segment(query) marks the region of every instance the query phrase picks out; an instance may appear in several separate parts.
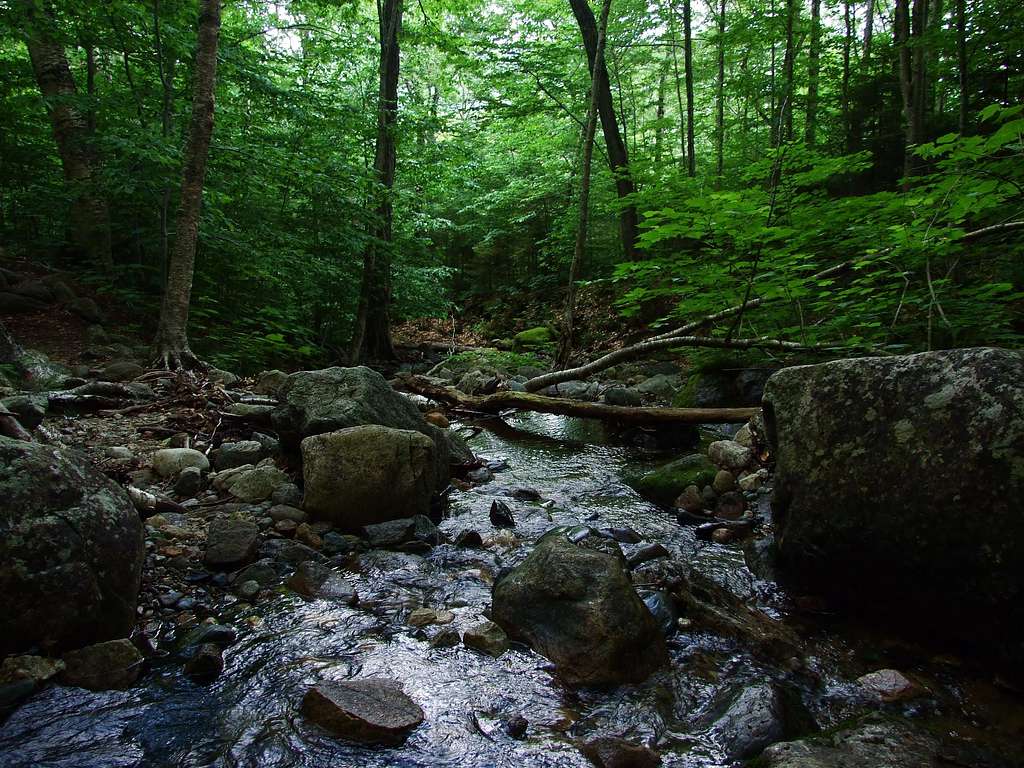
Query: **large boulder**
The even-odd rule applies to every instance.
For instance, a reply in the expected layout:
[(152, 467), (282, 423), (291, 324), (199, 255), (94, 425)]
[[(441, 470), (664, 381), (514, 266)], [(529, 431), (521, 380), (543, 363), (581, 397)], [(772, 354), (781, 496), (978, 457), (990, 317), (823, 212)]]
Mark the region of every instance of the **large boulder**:
[(50, 649), (65, 649), (128, 635), (133, 625), (144, 555), (142, 523), (125, 491), (75, 454), (54, 447), (0, 438), (0, 656), (38, 645)]
[(564, 530), (557, 529), (543, 537), (524, 562), (507, 572), (496, 581), (493, 592), (492, 620), (502, 627), (511, 638), (524, 641), (555, 663), (560, 676), (571, 684), (592, 685), (642, 681), (668, 661), (663, 633), (654, 617), (637, 594), (617, 545), (590, 535), (577, 544), (570, 541)]
[(428, 514), (435, 481), (436, 445), (431, 439), (417, 431), (394, 429), (376, 425), (364, 425), (306, 438), (301, 445), (305, 486), (304, 507), (313, 516), (330, 522), (344, 530), (355, 533), (365, 526), (401, 518)]
[(717, 467), (706, 455), (699, 453), (686, 456), (646, 472), (629, 472), (624, 477), (625, 482), (642, 496), (649, 500), (667, 507), (672, 505), (682, 492), (690, 486), (695, 486), (699, 489), (712, 484), (717, 473)]
[(941, 627), (943, 637), (988, 643), (1013, 631), (1018, 650), (1024, 618), (1024, 354), (1008, 350), (980, 348), (936, 352), (900, 357), (855, 359), (786, 369), (771, 377), (765, 392), (765, 421), (777, 462), (774, 508), (779, 532), (779, 553), (786, 572), (808, 585), (911, 620), (916, 625)]
[(394, 391), (380, 374), (366, 367), (344, 368), (337, 367), (321, 370), (300, 372), (290, 375), (278, 393), (281, 405), (271, 413), (272, 423), (286, 448), (295, 450), (306, 437), (363, 425), (379, 425), (395, 429), (416, 431), (430, 438), (435, 446), (434, 489), (440, 491), (446, 487), (449, 479), (449, 464), (472, 458), (463, 444), (446, 431), (426, 422), (413, 401)]

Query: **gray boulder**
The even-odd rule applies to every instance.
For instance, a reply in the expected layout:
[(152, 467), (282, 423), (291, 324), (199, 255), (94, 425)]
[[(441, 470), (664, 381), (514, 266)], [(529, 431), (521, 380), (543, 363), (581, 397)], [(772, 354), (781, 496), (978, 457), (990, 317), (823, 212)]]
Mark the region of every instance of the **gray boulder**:
[(429, 437), (435, 444), (434, 490), (443, 490), (448, 484), (450, 463), (459, 463), (472, 457), (467, 448), (446, 431), (427, 423), (413, 402), (393, 390), (380, 374), (366, 367), (344, 368), (337, 367), (322, 370), (299, 372), (291, 375), (279, 391), (280, 406), (272, 412), (272, 423), (286, 449), (297, 449), (303, 438), (352, 427), (372, 424), (403, 430), (414, 430)]
[(606, 404), (614, 406), (635, 407), (642, 405), (642, 398), (640, 394), (636, 389), (624, 387), (611, 387), (604, 392), (603, 399)]
[(187, 448), (167, 448), (156, 451), (152, 459), (152, 466), (157, 475), (166, 478), (175, 476), (187, 467), (194, 467), (206, 472), (210, 467), (209, 460), (202, 452)]
[(654, 617), (637, 594), (617, 545), (600, 538), (588, 537), (578, 544), (570, 541), (563, 530), (557, 529), (543, 537), (525, 561), (496, 580), (493, 592), (492, 619), (514, 639), (522, 640), (555, 663), (560, 676), (569, 683), (585, 685), (642, 681), (669, 660), (663, 634)]
[(129, 639), (117, 639), (99, 643), (66, 653), (62, 660), (65, 666), (61, 679), (62, 684), (80, 687), (95, 691), (125, 688), (134, 683), (140, 675), (144, 658)]
[(357, 531), (365, 526), (401, 518), (428, 514), (436, 474), (435, 443), (420, 432), (367, 425), (309, 437), (302, 441), (303, 472), (305, 484), (304, 507), (312, 516), (331, 522), (345, 531)]
[(404, 742), (411, 730), (423, 722), (425, 716), (422, 709), (403, 692), (400, 682), (388, 679), (364, 679), (338, 682), (322, 682), (308, 690), (302, 702), (302, 712), (311, 721), (347, 740), (365, 744), (396, 746)]
[(217, 471), (234, 468), (248, 464), (257, 464), (263, 455), (263, 447), (260, 442), (253, 440), (223, 443), (219, 448), (212, 452), (213, 465)]
[(215, 519), (209, 525), (206, 545), (205, 562), (208, 567), (221, 570), (230, 570), (245, 565), (255, 559), (258, 542), (258, 528), (254, 523), (235, 519)]
[(402, 518), (366, 526), (364, 532), (371, 547), (380, 548), (404, 548), (410, 545), (419, 545), (426, 548), (438, 544), (441, 539), (440, 531), (429, 518), (423, 515), (418, 515), (412, 518)]
[(0, 438), (0, 646), (0, 656), (36, 645), (62, 649), (127, 635), (133, 626), (144, 552), (142, 523), (125, 491), (76, 454), (49, 446)]
[(41, 424), (47, 414), (49, 403), (46, 394), (29, 394), (27, 395), (16, 395), (0, 400), (1, 404), (17, 417), (18, 421), (30, 432)]
[[(765, 421), (777, 462), (774, 503), (781, 565), (790, 576), (841, 599), (854, 598), (877, 610), (908, 618), (917, 625), (938, 624), (944, 636), (987, 645), (994, 639), (1012, 637), (1019, 650), (1019, 627), (1024, 625), (1024, 357), (1015, 351), (980, 347), (899, 357), (855, 359), (786, 369), (771, 377), (764, 396)], [(1017, 652), (1006, 646), (1008, 659)]]

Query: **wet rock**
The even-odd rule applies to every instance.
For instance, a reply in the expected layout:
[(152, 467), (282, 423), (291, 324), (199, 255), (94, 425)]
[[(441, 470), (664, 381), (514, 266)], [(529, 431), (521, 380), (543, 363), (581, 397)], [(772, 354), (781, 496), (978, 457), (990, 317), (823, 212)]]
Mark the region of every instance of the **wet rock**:
[[(773, 744), (766, 749), (761, 757), (766, 768), (862, 768), (867, 765), (873, 768), (940, 768), (950, 764), (937, 740), (929, 734), (913, 730), (909, 724), (869, 717), (854, 725), (817, 737)], [(958, 765), (970, 765), (974, 763), (957, 761)]]
[(179, 475), (174, 487), (175, 494), (183, 498), (193, 497), (202, 491), (205, 485), (202, 473), (199, 467), (194, 466), (183, 469)]
[(689, 486), (678, 496), (673, 505), (675, 508), (682, 509), (693, 514), (700, 514), (704, 509), (704, 500), (699, 489), (696, 485)]
[(667, 661), (667, 651), (657, 623), (634, 589), (621, 555), (597, 550), (570, 542), (562, 531), (557, 529), (543, 537), (524, 562), (507, 572), (496, 581), (493, 592), (492, 617), (513, 639), (521, 639), (555, 663), (561, 676), (572, 684), (598, 684), (642, 681)]
[(230, 494), (239, 500), (250, 503), (262, 502), (270, 498), (274, 491), (283, 484), (290, 481), (287, 475), (271, 463), (267, 463), (235, 475), (227, 485), (227, 489)]
[(532, 502), (536, 502), (542, 499), (541, 493), (537, 489), (522, 487), (520, 487), (513, 490), (512, 497), (518, 500)]
[(736, 487), (736, 479), (732, 472), (725, 470), (720, 470), (715, 476), (712, 486), (716, 493), (721, 495), (731, 491)]
[(188, 448), (165, 448), (157, 451), (152, 458), (152, 467), (154, 472), (162, 478), (167, 478), (175, 476), (187, 467), (194, 467), (203, 472), (210, 470), (210, 463), (206, 456), (199, 451)]
[(437, 618), (437, 614), (434, 609), (423, 607), (412, 610), (409, 615), (407, 622), (408, 625), (414, 627), (423, 627), (435, 623)]
[(627, 559), (627, 565), (630, 569), (635, 568), (641, 564), (652, 560), (664, 557), (669, 557), (671, 553), (660, 543), (655, 542), (639, 548), (629, 555)]
[(273, 423), (286, 449), (298, 448), (302, 438), (364, 425), (378, 425), (394, 429), (416, 431), (430, 438), (435, 447), (434, 458), (433, 491), (441, 491), (448, 485), (449, 464), (471, 459), (471, 454), (462, 442), (448, 432), (426, 422), (416, 406), (407, 398), (393, 390), (379, 373), (364, 367), (334, 368), (292, 374), (280, 392), (281, 405), (273, 412)]
[(695, 485), (701, 488), (713, 482), (717, 469), (704, 454), (692, 454), (664, 465), (652, 471), (640, 474), (628, 473), (624, 475), (625, 482), (642, 496), (661, 505), (670, 506), (688, 486)]
[(211, 522), (208, 529), (206, 546), (205, 563), (210, 568), (220, 570), (230, 570), (247, 564), (255, 558), (258, 541), (258, 529), (255, 524), (247, 521), (231, 519), (216, 519)]
[(297, 524), (307, 522), (308, 516), (306, 512), (294, 507), (281, 504), (271, 507), (266, 514), (274, 521), (277, 522), (285, 520), (293, 522)]
[(273, 526), (274, 530), (284, 536), (293, 536), (299, 524), (292, 520), (277, 520)]
[(509, 506), (503, 502), (496, 500), (492, 502), (489, 512), (489, 517), (491, 524), (498, 528), (510, 529), (515, 527), (515, 521)]
[(271, 501), (275, 506), (280, 505), (298, 508), (302, 506), (303, 495), (301, 489), (293, 483), (289, 483), (280, 484), (275, 490), (271, 496)]
[(323, 560), (323, 556), (315, 550), (301, 543), (286, 539), (270, 539), (259, 546), (259, 556), (294, 565), (311, 560), (318, 561)]
[(277, 585), (280, 581), (280, 575), (278, 571), (270, 560), (261, 560), (246, 567), (237, 573), (234, 581), (239, 584), (249, 581), (255, 581), (260, 588), (269, 588)]
[(479, 548), (483, 546), (483, 540), (481, 534), (474, 530), (466, 529), (459, 532), (454, 541), (456, 546), (464, 548)]
[(337, 533), (333, 531), (329, 531), (322, 536), (323, 541), (322, 552), (329, 557), (334, 557), (342, 555), (347, 555), (367, 549), (367, 542), (357, 536)]
[(423, 722), (424, 714), (421, 708), (404, 693), (399, 681), (384, 679), (365, 679), (339, 682), (322, 682), (311, 688), (303, 699), (302, 712), (309, 720), (347, 740), (365, 744), (378, 744), (388, 746), (397, 746), (404, 742), (410, 731)]
[(288, 581), (288, 586), (301, 595), (309, 599), (318, 598), (338, 601), (351, 605), (358, 603), (358, 597), (352, 582), (343, 578), (329, 567), (313, 561), (307, 561), (300, 564), (296, 571)]
[(506, 720), (502, 726), (510, 738), (517, 740), (521, 740), (525, 738), (529, 724), (525, 717), (520, 714), (515, 714)]
[(294, 532), (294, 536), (295, 540), (312, 548), (318, 550), (323, 546), (323, 541), (320, 535), (316, 533), (308, 523), (303, 522), (297, 526)]
[(612, 737), (601, 737), (584, 743), (580, 748), (584, 755), (598, 768), (656, 768), (662, 764), (658, 753), (644, 746), (633, 744), (620, 738)]
[(711, 731), (727, 756), (732, 760), (754, 757), (771, 744), (785, 737), (785, 713), (782, 696), (774, 684), (764, 683), (744, 688), (711, 727)]
[(42, 423), (47, 413), (49, 406), (47, 396), (38, 394), (31, 394), (27, 395), (19, 395), (3, 398), (0, 402), (9, 412), (14, 414), (22, 426), (28, 431), (32, 431)]
[(214, 468), (219, 471), (233, 468), (248, 464), (257, 464), (263, 455), (263, 446), (258, 441), (252, 440), (224, 443), (216, 450), (211, 453)]
[(303, 469), (305, 484), (305, 507), (314, 517), (329, 521), (345, 531), (357, 531), (364, 526), (428, 513), (434, 486), (436, 454), (434, 442), (419, 432), (370, 425), (355, 427), (309, 437), (302, 441)]
[(718, 499), (715, 509), (715, 513), (717, 517), (727, 520), (737, 520), (743, 517), (746, 507), (746, 501), (742, 495), (734, 491), (730, 491), (721, 495)]
[(921, 689), (897, 670), (889, 669), (881, 669), (859, 677), (857, 681), (862, 687), (876, 695), (884, 702), (890, 702), (911, 699), (921, 694)]
[(766, 581), (777, 581), (777, 575), (776, 570), (777, 552), (774, 539), (770, 538), (749, 539), (744, 546), (744, 556), (747, 567), (757, 577)]
[(191, 646), (200, 646), (204, 644), (212, 644), (225, 648), (233, 644), (237, 639), (237, 633), (234, 628), (228, 625), (220, 624), (206, 624), (198, 629), (193, 635), (188, 638), (187, 643)]
[(599, 530), (598, 534), (606, 537), (620, 543), (633, 544), (639, 544), (642, 540), (641, 536), (633, 529), (628, 527), (622, 528), (604, 528)]
[(779, 527), (780, 562), (794, 581), (843, 601), (855, 600), (875, 614), (899, 619), (915, 630), (934, 631), (1000, 658), (1019, 671), (1019, 627), (1024, 625), (1024, 380), (1024, 353), (980, 347), (899, 357), (865, 358), (785, 369), (772, 376), (765, 394), (765, 418), (777, 461), (774, 506)]
[(657, 621), (663, 633), (667, 636), (671, 635), (676, 629), (679, 616), (673, 600), (665, 590), (660, 590), (643, 595), (642, 599), (645, 605)]
[(137, 648), (128, 639), (118, 639), (95, 644), (64, 654), (63, 659), (65, 668), (61, 675), (61, 682), (66, 685), (80, 687), (95, 691), (124, 688), (134, 684), (142, 670), (143, 658)]
[(741, 477), (738, 483), (740, 490), (744, 492), (754, 492), (761, 489), (769, 479), (769, 473), (767, 469), (763, 468), (757, 471)]
[(493, 480), (493, 474), (487, 467), (480, 467), (467, 473), (466, 478), (471, 482), (478, 484), (484, 484)]
[(0, 667), (0, 686), (8, 685), (25, 680), (31, 681), (34, 687), (46, 682), (60, 674), (66, 667), (62, 660), (30, 655), (22, 656), (11, 656), (5, 659)]
[(496, 623), (489, 621), (485, 621), (466, 630), (463, 635), (462, 641), (465, 646), (497, 658), (504, 654), (510, 647), (509, 639), (505, 631)]
[(710, 537), (713, 542), (720, 544), (728, 544), (733, 542), (736, 538), (736, 532), (728, 528), (717, 528), (711, 532)]
[(0, 437), (0, 644), (0, 656), (36, 646), (64, 649), (128, 634), (134, 622), (144, 552), (143, 527), (134, 507), (124, 490), (95, 469), (78, 454), (42, 444), (22, 442)]
[(678, 375), (668, 374), (657, 374), (646, 379), (637, 385), (637, 389), (640, 393), (657, 397), (667, 400), (672, 400), (676, 393), (682, 386), (682, 381)]
[(236, 585), (235, 592), (239, 598), (251, 602), (258, 596), (261, 590), (261, 586), (259, 582), (250, 579), (242, 581)]
[(276, 369), (262, 372), (257, 378), (257, 381), (253, 389), (254, 393), (272, 396), (276, 397), (287, 382), (289, 376), (284, 372)]
[(461, 641), (461, 637), (456, 629), (449, 627), (440, 627), (430, 635), (428, 643), (431, 648), (450, 648), (458, 646)]
[(199, 646), (194, 655), (185, 663), (184, 672), (193, 680), (200, 683), (212, 682), (220, 675), (224, 668), (224, 661), (221, 647), (213, 643), (206, 643)]
[(740, 471), (747, 467), (753, 459), (753, 451), (731, 440), (721, 440), (711, 443), (708, 449), (709, 458), (715, 465), (728, 470)]
[(441, 535), (437, 528), (429, 518), (423, 515), (418, 515), (411, 518), (402, 518), (373, 525), (369, 525), (364, 528), (364, 533), (371, 547), (384, 549), (401, 547), (411, 543), (420, 543), (427, 546), (433, 546), (440, 542)]
[(638, 407), (642, 405), (642, 398), (640, 392), (634, 388), (616, 387), (611, 387), (604, 392), (603, 399), (606, 404), (614, 406), (629, 407)]
[(447, 429), (451, 425), (445, 414), (439, 411), (432, 411), (424, 414), (424, 419), (429, 423), (442, 429)]

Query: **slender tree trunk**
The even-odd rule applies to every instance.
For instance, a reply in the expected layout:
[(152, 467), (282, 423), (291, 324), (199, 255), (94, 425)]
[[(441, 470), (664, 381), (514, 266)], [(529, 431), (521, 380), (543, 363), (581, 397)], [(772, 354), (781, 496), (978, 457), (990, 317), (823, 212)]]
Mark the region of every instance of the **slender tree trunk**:
[[(574, 345), (576, 293), (576, 284), (579, 279), (585, 254), (589, 220), (589, 202), (591, 183), (593, 148), (599, 109), (599, 91), (592, 87), (584, 136), (579, 202), (578, 223), (573, 257), (570, 269), (564, 312), (563, 327), (559, 342), (557, 362), (560, 367), (568, 365)], [(604, 56), (608, 18), (612, 0), (603, 0), (597, 28), (597, 36), (591, 82), (597, 82), (600, 68), (604, 66)]]
[(718, 65), (716, 101), (716, 143), (717, 165), (716, 171), (719, 179), (723, 176), (724, 170), (724, 105), (725, 83), (725, 43), (726, 21), (726, 0), (720, 0), (718, 23), (718, 39), (717, 43)]
[(806, 111), (805, 140), (807, 146), (813, 148), (816, 142), (819, 79), (820, 65), (820, 39), (821, 35), (820, 12), (821, 0), (811, 0), (811, 19), (810, 42), (808, 58), (808, 89)]
[(899, 79), (904, 110), (905, 128), (904, 186), (909, 185), (909, 178), (914, 174), (915, 169), (911, 147), (919, 143), (923, 137), (924, 73), (924, 49), (922, 34), (925, 28), (926, 0), (896, 0), (894, 14), (894, 40), (899, 54)]
[(205, 367), (190, 350), (187, 329), (203, 190), (214, 123), (216, 70), (221, 17), (220, 0), (199, 0), (198, 35), (195, 62), (193, 102), (188, 136), (184, 154), (180, 204), (177, 214), (174, 246), (170, 256), (168, 273), (155, 345), (159, 364), (169, 369)]
[(673, 64), (673, 72), (677, 105), (679, 116), (679, 126), (680, 162), (684, 162), (687, 157), (686, 132), (686, 126), (684, 104), (682, 93), (682, 79), (680, 75), (678, 56), (678, 46), (674, 7), (672, 2), (669, 2), (669, 23), (671, 35), (671, 45)]
[(692, 48), (691, 9), (691, 0), (683, 0), (684, 53), (684, 69), (687, 98), (687, 113), (686, 122), (687, 144), (686, 151), (688, 176), (695, 177), (695, 157), (694, 118), (695, 114)]
[(73, 195), (69, 217), (71, 242), (87, 259), (109, 270), (112, 266), (109, 206), (106, 199), (96, 188), (100, 165), (91, 142), (89, 118), (80, 111), (76, 105), (77, 89), (64, 51), (55, 35), (53, 13), (43, 0), (20, 0), (25, 16), (26, 41), (35, 78), (48, 110), (65, 180)]
[(393, 230), (393, 210), (392, 197), (396, 168), (396, 138), (400, 57), (399, 38), (402, 24), (403, 0), (385, 0), (379, 7), (380, 46), (378, 121), (374, 166), (376, 213), (373, 235), (365, 253), (362, 280), (351, 350), (352, 365), (366, 358), (381, 360), (393, 359), (395, 355), (390, 330), (390, 252)]
[(867, 7), (863, 40), (862, 67), (866, 70), (870, 62), (873, 41), (874, 27), (875, 4), (876, 0), (867, 0)]
[[(170, 137), (172, 130), (174, 102), (174, 75), (176, 60), (172, 55), (169, 59), (166, 55), (161, 33), (160, 0), (154, 0), (153, 11), (155, 52), (162, 91), (161, 120), (161, 135), (166, 142)], [(160, 249), (160, 274), (165, 288), (169, 263), (169, 215), (172, 189), (169, 184), (162, 189), (159, 213)]]
[(966, 0), (956, 0), (957, 57), (958, 61), (959, 99), (958, 121), (960, 134), (966, 135), (968, 126), (969, 96), (969, 77), (967, 43), (966, 26)]
[(784, 55), (783, 72), (784, 88), (781, 106), (781, 141), (791, 141), (793, 137), (793, 102), (795, 93), (794, 84), (794, 72), (796, 52), (795, 26), (798, 6), (796, 0), (786, 0), (786, 19), (785, 24), (786, 46)]
[(671, 53), (667, 54), (660, 70), (657, 96), (656, 115), (655, 148), (654, 152), (656, 165), (660, 167), (663, 155), (663, 143), (664, 129), (663, 124), (666, 112), (666, 96), (665, 92)]
[[(591, 72), (597, 71), (599, 77), (591, 83), (593, 90), (597, 93), (599, 114), (603, 130), (610, 167), (615, 177), (617, 195), (621, 200), (634, 194), (635, 186), (630, 171), (628, 153), (622, 139), (617, 122), (610, 89), (607, 69), (603, 62), (595, 69), (597, 41), (597, 23), (587, 0), (568, 0), (580, 29), (586, 51)], [(626, 202), (620, 214), (620, 232), (626, 260), (637, 259), (636, 242), (638, 233), (638, 219), (635, 203)]]
[(844, 22), (844, 29), (842, 63), (841, 106), (843, 127), (844, 145), (849, 152), (852, 148), (853, 138), (851, 107), (851, 60), (853, 44), (854, 27), (852, 13), (852, 0), (844, 0), (843, 4)]

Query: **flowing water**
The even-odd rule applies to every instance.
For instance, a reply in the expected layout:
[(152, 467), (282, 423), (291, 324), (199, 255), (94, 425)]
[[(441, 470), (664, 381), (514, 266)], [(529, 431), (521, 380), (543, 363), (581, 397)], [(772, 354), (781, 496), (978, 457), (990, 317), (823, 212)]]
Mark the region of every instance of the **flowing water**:
[[(509, 463), (492, 482), (455, 495), (442, 528), (451, 538), (467, 527), (493, 537), (487, 513), (494, 498), (508, 502), (517, 520), (516, 537), (499, 535), (482, 551), (441, 544), (426, 556), (378, 551), (363, 555), (354, 574), (361, 603), (355, 608), (323, 600), (304, 601), (285, 589), (253, 606), (228, 601), (218, 606), (220, 620), (239, 628), (239, 640), (225, 651), (226, 671), (212, 685), (197, 685), (184, 676), (174, 655), (154, 661), (148, 674), (131, 690), (99, 693), (52, 686), (34, 695), (0, 727), (0, 766), (101, 766), (273, 767), (473, 766), (589, 766), (574, 743), (600, 735), (615, 735), (659, 748), (666, 766), (708, 767), (735, 765), (724, 755), (713, 720), (743, 688), (767, 681), (780, 681), (800, 700), (794, 704), (825, 729), (866, 709), (855, 676), (896, 662), (927, 685), (932, 694), (893, 711), (919, 716), (937, 729), (995, 744), (1004, 755), (1019, 749), (1024, 715), (1012, 695), (967, 672), (954, 659), (930, 658), (901, 644), (818, 620), (798, 623), (807, 656), (799, 674), (769, 665), (741, 644), (695, 628), (670, 636), (671, 668), (639, 686), (573, 690), (559, 684), (547, 660), (519, 645), (497, 660), (465, 648), (430, 648), (423, 632), (405, 625), (409, 610), (423, 605), (453, 610), (458, 630), (479, 623), (490, 603), (490, 584), (498, 570), (521, 561), (534, 539), (554, 525), (631, 526), (648, 542), (658, 542), (751, 604), (776, 617), (788, 617), (786, 594), (747, 571), (741, 548), (703, 542), (661, 510), (641, 500), (621, 482), (623, 471), (658, 458), (605, 440), (600, 424), (550, 415), (521, 414), (471, 440), (475, 453)], [(306, 722), (297, 710), (305, 690), (316, 681), (371, 676), (397, 677), (426, 713), (426, 720), (400, 749), (373, 749), (345, 744)], [(518, 713), (530, 722), (525, 741), (508, 737), (501, 723)], [(517, 487), (536, 488), (553, 507), (513, 500), (506, 494)]]

